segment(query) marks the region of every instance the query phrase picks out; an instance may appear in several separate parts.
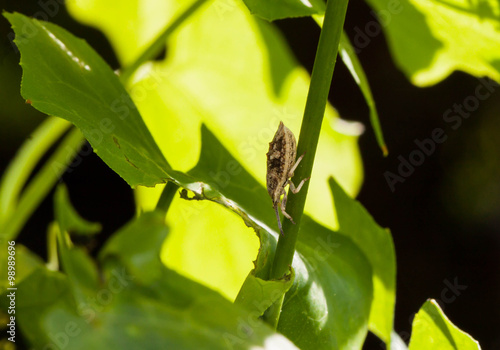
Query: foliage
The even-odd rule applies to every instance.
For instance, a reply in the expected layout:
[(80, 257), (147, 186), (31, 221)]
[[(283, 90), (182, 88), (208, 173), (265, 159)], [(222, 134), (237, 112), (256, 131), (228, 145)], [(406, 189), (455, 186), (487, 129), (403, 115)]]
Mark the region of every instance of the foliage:
[[(37, 110), (67, 120), (77, 127), (66, 135), (56, 151), (30, 183), (28, 176), (45, 151), (62, 136), (70, 124), (50, 117), (4, 175), (0, 191), (2, 244), (15, 239), (26, 220), (57, 180), (85, 138), (97, 155), (135, 190), (138, 216), (113, 235), (95, 258), (74, 242), (75, 235), (95, 235), (101, 226), (84, 221), (70, 203), (67, 189), (60, 184), (55, 195), (55, 221), (48, 229), (49, 262), (45, 264), (25, 247), (17, 245), (18, 293), (17, 323), (31, 346), (42, 347), (49, 344), (62, 348), (178, 348), (361, 349), (369, 329), (390, 347), (401, 342), (393, 329), (396, 269), (395, 252), (390, 232), (380, 227), (354, 198), (362, 179), (357, 139), (359, 124), (343, 122), (326, 100), (338, 51), (365, 96), (380, 147), (387, 153), (369, 83), (356, 57), (356, 39), (353, 47), (342, 30), (347, 2), (266, 1), (258, 0), (206, 2), (164, 1), (160, 10), (152, 1), (129, 1), (115, 8), (108, 2), (68, 2), (68, 9), (76, 19), (98, 27), (108, 36), (123, 67), (118, 76), (87, 43), (60, 27), (16, 13), (5, 13), (16, 35), (23, 72), (21, 95)], [(403, 2), (407, 11), (392, 14), (393, 24), (385, 26), (394, 56), (411, 80), (422, 85), (435, 83), (456, 68), (498, 79), (498, 57), (487, 48), (498, 29), (498, 21), (486, 16), (477, 45), (481, 48), (472, 59), (456, 48), (461, 39), (451, 34), (465, 16), (472, 22), (488, 13), (463, 9), (451, 4), (435, 4), (447, 21), (423, 21), (431, 5)], [(288, 202), (298, 225), (285, 224), (285, 236), (278, 239), (276, 219), (264, 184), (266, 148), (280, 119), (293, 130), (300, 130), (299, 147), (307, 152), (297, 176), (312, 176), (302, 193)], [(428, 349), (439, 341), (442, 349), (476, 349), (480, 346), (446, 318), (435, 302), (428, 301), (414, 319), (410, 350)], [(269, 20), (313, 15), (323, 27), (312, 77), (295, 60), (285, 42)], [(405, 38), (419, 32), (420, 52), (416, 54)], [(164, 60), (152, 62), (158, 48), (166, 44), (169, 52)], [(387, 4), (370, 0), (379, 11)], [(2, 297), (2, 310), (8, 298)]]
[(435, 300), (427, 300), (417, 314), (413, 322), (412, 331), (413, 335), (409, 346), (409, 350), (432, 348), (447, 350), (448, 349), (467, 349), (476, 350), (480, 349), (479, 343), (470, 336), (453, 325), (445, 315)]
[(367, 0), (378, 14), (389, 42), (390, 48), (398, 65), (416, 85), (425, 86), (435, 84), (444, 79), (455, 70), (461, 70), (477, 77), (488, 76), (496, 81), (500, 81), (500, 53), (496, 48), (500, 43), (499, 4), (496, 0), (473, 1), (445, 0), (434, 1), (394, 0), (390, 1), (376, 0)]

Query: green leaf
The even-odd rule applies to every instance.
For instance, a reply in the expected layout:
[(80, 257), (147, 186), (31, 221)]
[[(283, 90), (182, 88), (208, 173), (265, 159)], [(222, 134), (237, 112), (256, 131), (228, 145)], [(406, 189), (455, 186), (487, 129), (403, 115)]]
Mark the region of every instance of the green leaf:
[(480, 350), (481, 348), (478, 342), (468, 334), (462, 331), (452, 323), (443, 312), (435, 300), (429, 299), (424, 304), (415, 317), (412, 327), (412, 334), (409, 346), (409, 350), (437, 349), (442, 350)]
[(303, 217), (297, 244), (297, 251), (293, 261), (293, 267), (296, 273), (294, 284), (286, 295), (277, 329), (302, 349), (360, 349), (366, 337), (373, 293), (371, 265), (362, 252), (351, 240), (316, 223), (307, 217)]
[(315, 14), (322, 14), (325, 10), (325, 3), (321, 0), (313, 0), (309, 1), (293, 0), (243, 0), (246, 5), (249, 9), (251, 13), (269, 21), (286, 18), (308, 16)]
[(338, 222), (339, 232), (349, 237), (363, 252), (369, 260), (373, 273), (374, 298), (371, 308), (369, 329), (388, 344), (390, 343), (390, 336), (393, 326), (395, 299), (396, 265), (394, 246), (390, 232), (378, 226), (371, 216), (361, 204), (348, 196), (336, 182), (333, 178), (329, 180)]
[(22, 244), (16, 244), (16, 283), (20, 283), (23, 279), (30, 275), (34, 270), (40, 267), (44, 264), (43, 260), (37, 255)]
[(101, 224), (90, 222), (82, 218), (76, 211), (71, 204), (68, 192), (66, 187), (64, 184), (60, 184), (57, 188), (54, 196), (55, 216), (62, 232), (81, 234), (87, 234), (91, 235), (101, 231)]
[[(435, 84), (445, 78), (455, 70), (460, 70), (478, 77), (487, 76), (499, 82), (500, 78), (500, 51), (496, 49), (500, 44), (500, 18), (498, 14), (498, 0), (487, 0), (478, 2), (453, 0), (433, 1), (396, 0), (392, 1), (380, 0), (368, 0), (369, 4), (373, 7), (379, 18), (385, 31), (392, 54), (397, 64), (415, 85), (422, 86), (427, 86)], [(361, 50), (369, 44), (373, 29), (368, 30), (368, 25), (356, 33), (354, 40), (355, 46)]]
[(10, 22), (16, 34), (15, 42), (21, 53), (21, 64), (23, 71), (21, 94), (35, 108), (45, 113), (63, 118), (75, 124), (89, 141), (95, 151), (106, 163), (132, 186), (140, 185), (151, 186), (165, 181), (169, 176), (167, 172), (170, 168), (143, 121), (130, 97), (112, 70), (102, 59), (85, 41), (78, 39), (63, 29), (53, 24), (32, 19), (17, 13), (3, 13)]
[(277, 300), (285, 294), (289, 290), (293, 283), (295, 276), (292, 269), (290, 274), (279, 280), (264, 280), (256, 277), (253, 270), (248, 276), (241, 287), (240, 293), (237, 296), (234, 303), (243, 307), (250, 311), (255, 313), (260, 316)]
[(354, 49), (351, 44), (347, 35), (343, 31), (339, 47), (339, 52), (342, 60), (348, 69), (362, 93), (369, 108), (370, 114), (370, 121), (374, 130), (376, 138), (384, 156), (388, 156), (388, 150), (383, 135), (382, 129), (380, 123), (378, 114), (368, 81), (362, 66), (358, 59)]
[(129, 282), (121, 291), (113, 295), (113, 299), (104, 312), (96, 312), (94, 317), (88, 322), (64, 310), (56, 310), (47, 316), (48, 332), (54, 332), (64, 325), (71, 321), (75, 322), (82, 331), (78, 338), (79, 342), (69, 342), (68, 349), (96, 348), (105, 349), (116, 347), (123, 349), (156, 349), (161, 348), (184, 349), (196, 349), (205, 348), (212, 349), (225, 348), (246, 349), (259, 346), (266, 349), (292, 349), (296, 348), (285, 338), (274, 332), (261, 321), (253, 317), (246, 311), (238, 308), (217, 294), (166, 269), (155, 284), (143, 287)]
[[(130, 349), (148, 349), (171, 348), (177, 349), (224, 348), (247, 349), (253, 347), (269, 349), (296, 349), (287, 339), (272, 330), (255, 315), (231, 303), (215, 292), (163, 267), (159, 262), (159, 242), (165, 237), (166, 228), (160, 213), (155, 212), (144, 214), (131, 222), (116, 234), (99, 255), (104, 270), (102, 274), (104, 283), (93, 291), (93, 295), (81, 301), (69, 286), (71, 277), (41, 269), (34, 277), (26, 279), (20, 287), (23, 292), (17, 300), (19, 305), (32, 307), (22, 309), (19, 320), (21, 328), (28, 334), (31, 346), (42, 347), (50, 343), (64, 349), (107, 349), (111, 348)], [(144, 269), (154, 267), (158, 273), (154, 276)], [(43, 301), (39, 308), (33, 308), (33, 301)], [(70, 301), (73, 297), (80, 301), (76, 304)], [(6, 297), (1, 302), (5, 303)]]

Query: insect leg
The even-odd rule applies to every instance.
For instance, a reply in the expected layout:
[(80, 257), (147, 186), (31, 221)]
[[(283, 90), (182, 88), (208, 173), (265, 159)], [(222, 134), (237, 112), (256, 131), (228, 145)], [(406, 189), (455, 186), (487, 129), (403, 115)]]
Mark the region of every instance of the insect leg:
[(289, 169), (288, 177), (293, 177), (294, 173), (294, 172), (303, 158), (305, 154), (305, 151), (297, 160), (296, 162), (290, 170)]
[(288, 193), (284, 192), (284, 196), (280, 206), (281, 210), (281, 211), (285, 217), (289, 219), (294, 225), (295, 223), (292, 217), (287, 213), (286, 214), (286, 210), (287, 194)]
[(310, 179), (310, 177), (307, 178), (302, 180), (296, 188), (295, 186), (291, 180), (288, 180), (289, 186), (290, 184), (290, 189), (294, 194), (298, 193), (306, 181)]

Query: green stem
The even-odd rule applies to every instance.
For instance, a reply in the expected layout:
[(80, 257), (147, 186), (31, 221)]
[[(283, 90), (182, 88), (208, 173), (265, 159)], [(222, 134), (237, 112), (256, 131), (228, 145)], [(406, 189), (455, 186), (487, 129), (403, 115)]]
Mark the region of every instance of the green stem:
[[(295, 178), (300, 180), (311, 176), (318, 141), (337, 56), (339, 44), (349, 0), (329, 0), (326, 7), (324, 24), (320, 36), (314, 64), (298, 143), (297, 154), (300, 155), (306, 153), (295, 173)], [(309, 182), (308, 180), (299, 193), (288, 196), (287, 211), (295, 220), (296, 226), (286, 219), (283, 225), (284, 235), (279, 238), (270, 278), (275, 279), (280, 279), (289, 271), (293, 258), (301, 220), (307, 195)], [(265, 318), (267, 322), (276, 328), (281, 310), (283, 298), (281, 298), (266, 311)]]
[(174, 183), (170, 181), (169, 181), (164, 188), (158, 201), (156, 206), (156, 210), (160, 210), (164, 212), (165, 213), (167, 213), (170, 205), (172, 201), (179, 186)]
[(2, 227), (1, 231), (6, 240), (10, 240), (17, 236), (29, 217), (33, 212), (41, 201), (45, 197), (56, 182), (63, 174), (84, 141), (83, 136), (78, 129), (73, 128), (63, 140), (57, 149), (32, 180), (24, 191), (14, 213), (6, 222)]
[(181, 13), (177, 17), (177, 18), (167, 25), (163, 31), (149, 47), (131, 64), (123, 69), (122, 73), (120, 75), (121, 82), (126, 82), (131, 76), (142, 64), (155, 58), (161, 51), (166, 44), (167, 39), (171, 33), (172, 33), (188, 18), (208, 0), (197, 0)]
[(14, 159), (9, 165), (5, 172), (0, 184), (0, 225), (6, 221), (11, 214), (16, 208), (20, 193), (31, 173), (41, 158), (47, 151), (61, 136), (71, 125), (70, 123), (65, 120), (54, 117), (49, 117), (43, 121), (31, 135), (29, 139), (24, 143), (17, 153)]
[(54, 271), (59, 271), (59, 260), (57, 252), (57, 237), (59, 228), (58, 223), (52, 222), (49, 226), (47, 237), (47, 263), (46, 265), (47, 269)]

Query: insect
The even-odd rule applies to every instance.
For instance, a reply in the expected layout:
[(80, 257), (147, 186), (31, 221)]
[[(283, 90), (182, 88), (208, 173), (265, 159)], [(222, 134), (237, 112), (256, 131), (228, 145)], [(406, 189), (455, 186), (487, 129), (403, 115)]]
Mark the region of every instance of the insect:
[[(295, 224), (293, 219), (286, 211), (287, 194), (285, 190), (285, 186), (289, 185), (291, 191), (295, 194), (299, 192), (303, 185), (309, 178), (303, 179), (296, 188), (291, 180), (297, 167), (306, 153), (302, 154), (296, 161), (296, 140), (294, 134), (280, 121), (278, 129), (269, 145), (269, 150), (267, 154), (267, 190), (272, 199), (273, 205), (276, 215), (281, 235), (284, 235), (278, 211), (278, 206), (285, 217)], [(281, 202), (281, 195), (283, 195), (283, 199)]]

